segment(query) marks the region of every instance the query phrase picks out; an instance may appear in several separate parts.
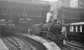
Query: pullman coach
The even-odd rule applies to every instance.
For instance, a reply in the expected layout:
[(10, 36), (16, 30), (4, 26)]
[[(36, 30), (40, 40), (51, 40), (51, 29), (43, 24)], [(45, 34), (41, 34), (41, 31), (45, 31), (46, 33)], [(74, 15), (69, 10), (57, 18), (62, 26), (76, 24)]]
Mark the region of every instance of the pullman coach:
[[(62, 23), (64, 29), (65, 29), (64, 33), (65, 37), (65, 41), (67, 42), (71, 42), (68, 44), (71, 44), (75, 46), (79, 46), (80, 47), (81, 45), (84, 49), (83, 45), (84, 47), (84, 8), (74, 8), (66, 7), (62, 7), (58, 12), (58, 18)], [(75, 45), (75, 44), (76, 44), (77, 45)]]

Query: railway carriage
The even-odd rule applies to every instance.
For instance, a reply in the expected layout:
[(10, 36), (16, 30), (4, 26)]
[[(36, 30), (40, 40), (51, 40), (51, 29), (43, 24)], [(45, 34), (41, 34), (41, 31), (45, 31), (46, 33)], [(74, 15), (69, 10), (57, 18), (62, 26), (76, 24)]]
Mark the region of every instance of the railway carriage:
[[(74, 8), (66, 7), (62, 7), (58, 12), (58, 18), (62, 23), (63, 27), (65, 30), (64, 29), (65, 41), (67, 42), (71, 42), (68, 44), (70, 44), (74, 46), (79, 46), (80, 48), (80, 46), (84, 48), (83, 45), (84, 47), (84, 8)], [(76, 42), (77, 45), (75, 45)], [(75, 44), (73, 44), (73, 43), (74, 43)]]

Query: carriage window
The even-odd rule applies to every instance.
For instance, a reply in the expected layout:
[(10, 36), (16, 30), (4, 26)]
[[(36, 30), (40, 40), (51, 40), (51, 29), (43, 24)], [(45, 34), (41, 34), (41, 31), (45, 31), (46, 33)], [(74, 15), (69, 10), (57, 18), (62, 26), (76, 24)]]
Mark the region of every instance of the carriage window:
[(83, 29), (81, 25), (80, 28), (80, 32), (84, 32), (83, 31), (82, 29)]
[(82, 31), (83, 27), (84, 26), (78, 25), (79, 26), (74, 25), (76, 26), (70, 26), (69, 28), (69, 32), (83, 32), (83, 29)]
[(73, 32), (74, 32), (74, 26), (70, 26), (70, 30), (68, 31)]

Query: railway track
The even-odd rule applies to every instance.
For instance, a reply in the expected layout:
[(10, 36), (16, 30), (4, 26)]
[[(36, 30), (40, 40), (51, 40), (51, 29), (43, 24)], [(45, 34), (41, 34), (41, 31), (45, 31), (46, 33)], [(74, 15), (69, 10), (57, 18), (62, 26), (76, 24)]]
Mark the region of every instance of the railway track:
[(81, 46), (77, 44), (70, 42), (66, 42), (66, 43), (63, 48), (63, 50), (84, 50), (83, 46)]
[(3, 41), (6, 45), (8, 49), (13, 50), (47, 50), (47, 48), (45, 47), (40, 43), (32, 39), (27, 37), (27, 38), (23, 36), (9, 36), (11, 37), (2, 38)]

